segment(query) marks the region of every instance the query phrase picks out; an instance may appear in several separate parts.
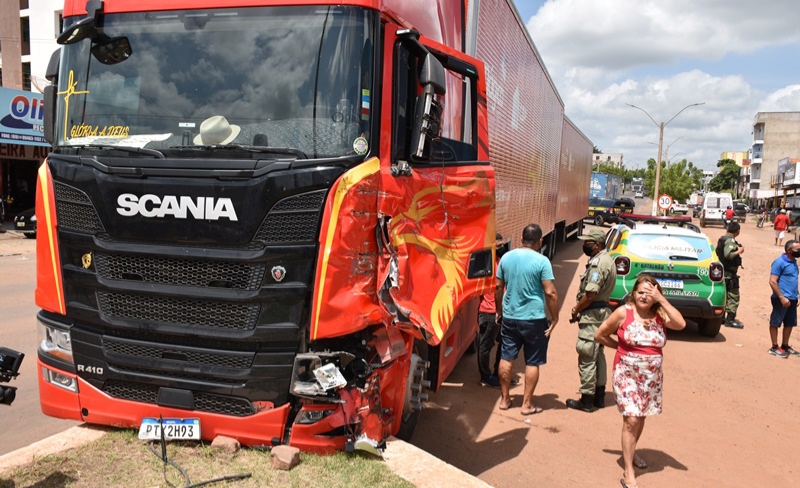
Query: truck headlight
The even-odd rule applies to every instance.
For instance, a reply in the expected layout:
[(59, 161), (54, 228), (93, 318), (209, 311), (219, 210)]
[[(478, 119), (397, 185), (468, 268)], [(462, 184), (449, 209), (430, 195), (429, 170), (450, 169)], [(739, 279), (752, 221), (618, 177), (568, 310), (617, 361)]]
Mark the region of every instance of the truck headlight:
[(42, 353), (46, 354), (67, 362), (74, 363), (73, 358), (71, 344), (71, 339), (69, 330), (63, 329), (37, 320), (37, 330), (39, 349)]

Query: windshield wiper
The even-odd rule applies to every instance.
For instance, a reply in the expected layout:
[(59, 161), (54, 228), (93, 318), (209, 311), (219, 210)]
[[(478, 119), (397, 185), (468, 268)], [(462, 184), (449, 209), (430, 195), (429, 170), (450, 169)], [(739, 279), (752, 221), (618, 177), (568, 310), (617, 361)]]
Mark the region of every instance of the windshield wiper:
[(153, 156), (159, 159), (165, 159), (164, 154), (159, 151), (154, 149), (142, 148), (130, 146), (119, 146), (107, 144), (83, 144), (81, 145), (63, 145), (56, 147), (59, 149), (63, 148), (80, 149), (87, 149), (118, 150), (130, 153), (139, 154), (144, 154)]
[(695, 256), (681, 255), (670, 255), (669, 258), (671, 260), (683, 260), (692, 261), (696, 261), (699, 259)]
[(308, 159), (308, 156), (302, 151), (296, 148), (284, 147), (260, 146), (233, 144), (227, 144), (225, 145), (186, 145), (172, 146), (169, 148), (183, 150), (187, 149), (214, 150), (243, 150), (258, 153), (267, 153), (293, 155), (303, 159)]

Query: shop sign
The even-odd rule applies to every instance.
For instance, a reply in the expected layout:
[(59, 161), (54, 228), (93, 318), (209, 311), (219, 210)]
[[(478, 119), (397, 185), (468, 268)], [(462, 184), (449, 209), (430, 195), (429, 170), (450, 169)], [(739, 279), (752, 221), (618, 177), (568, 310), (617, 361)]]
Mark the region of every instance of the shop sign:
[(0, 143), (0, 159), (31, 160), (42, 161), (47, 157), (50, 151), (50, 147), (38, 146), (25, 146), (17, 144), (4, 144)]
[(0, 143), (39, 146), (50, 146), (43, 138), (43, 126), (44, 106), (42, 94), (6, 88), (0, 88)]

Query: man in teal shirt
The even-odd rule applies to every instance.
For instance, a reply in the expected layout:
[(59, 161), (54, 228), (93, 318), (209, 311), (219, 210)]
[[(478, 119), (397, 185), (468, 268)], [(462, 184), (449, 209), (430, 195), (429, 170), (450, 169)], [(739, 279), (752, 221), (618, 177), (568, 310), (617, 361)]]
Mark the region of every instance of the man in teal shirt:
[(533, 405), (532, 399), (539, 377), (539, 366), (545, 364), (549, 338), (558, 321), (558, 297), (554, 282), (554, 277), (550, 261), (538, 252), (542, 245), (542, 229), (536, 224), (530, 224), (523, 230), (522, 247), (504, 254), (499, 263), (497, 273), (497, 288), (495, 297), (498, 320), (502, 322), (501, 331), (501, 359), (499, 371), (501, 390), (500, 410), (508, 410), (512, 403), (509, 393), (513, 362), (523, 347), (526, 365), (522, 414), (527, 415), (542, 412), (541, 408)]

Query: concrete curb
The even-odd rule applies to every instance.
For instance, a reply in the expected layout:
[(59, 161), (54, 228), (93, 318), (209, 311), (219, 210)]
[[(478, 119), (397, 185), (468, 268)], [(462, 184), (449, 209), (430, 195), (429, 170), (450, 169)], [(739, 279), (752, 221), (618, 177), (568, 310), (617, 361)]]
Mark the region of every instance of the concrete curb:
[[(492, 488), (488, 484), (412, 445), (391, 436), (387, 441), (387, 447), (384, 453), (384, 459), (387, 465), (394, 473), (420, 488), (458, 487), (473, 488)], [(34, 462), (38, 458), (75, 448), (94, 441), (105, 435), (111, 429), (106, 427), (81, 424), (12, 452), (0, 456), (0, 474), (7, 474), (15, 468)]]
[(65, 431), (36, 442), (30, 445), (0, 456), (0, 474), (3, 474), (17, 467), (25, 465), (47, 455), (56, 454), (69, 449), (76, 448), (100, 438), (109, 430), (105, 428), (84, 424), (69, 428)]
[(458, 468), (435, 457), (425, 451), (391, 436), (387, 441), (387, 447), (384, 453), (384, 459), (387, 465), (394, 473), (420, 488), (448, 488), (453, 487), (476, 488), (492, 488), (490, 485)]

